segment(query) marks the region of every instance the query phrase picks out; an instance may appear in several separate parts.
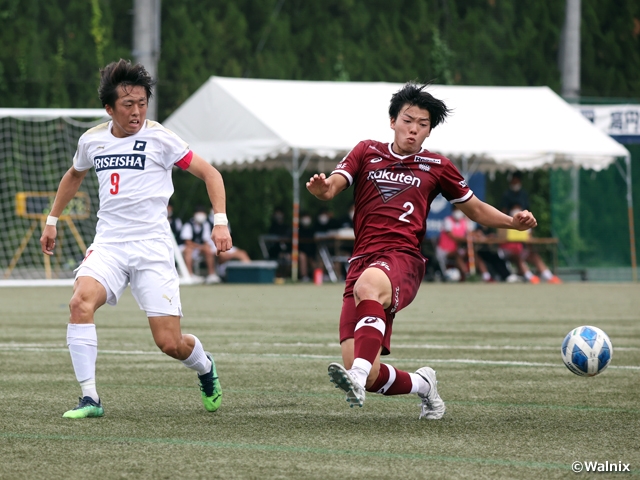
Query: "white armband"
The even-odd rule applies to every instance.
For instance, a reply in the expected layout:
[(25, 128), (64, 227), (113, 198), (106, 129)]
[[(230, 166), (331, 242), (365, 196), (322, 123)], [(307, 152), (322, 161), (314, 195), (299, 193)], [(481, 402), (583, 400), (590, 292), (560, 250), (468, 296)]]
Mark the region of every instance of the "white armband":
[(49, 215), (46, 220), (45, 224), (48, 225), (55, 226), (57, 225), (58, 217), (56, 217)]
[(226, 214), (227, 213), (215, 213), (214, 216), (214, 226), (220, 225), (224, 225), (224, 226), (228, 225), (228, 220)]

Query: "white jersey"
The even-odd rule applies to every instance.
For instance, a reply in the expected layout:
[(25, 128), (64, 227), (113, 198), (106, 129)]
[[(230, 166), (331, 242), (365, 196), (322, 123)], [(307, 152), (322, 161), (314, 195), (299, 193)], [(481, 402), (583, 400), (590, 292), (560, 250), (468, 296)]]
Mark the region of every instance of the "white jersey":
[[(165, 237), (169, 238), (172, 234), (167, 217), (167, 204), (174, 190), (170, 172), (175, 164), (186, 158), (190, 160), (191, 153), (187, 143), (157, 122), (146, 120), (139, 132), (125, 138), (116, 138), (111, 132), (112, 122), (101, 124), (87, 131), (81, 136), (73, 161), (75, 170), (84, 171), (94, 166), (99, 180), (99, 207), (95, 243), (108, 242), (121, 242)], [(181, 162), (180, 166), (185, 169), (189, 163)]]

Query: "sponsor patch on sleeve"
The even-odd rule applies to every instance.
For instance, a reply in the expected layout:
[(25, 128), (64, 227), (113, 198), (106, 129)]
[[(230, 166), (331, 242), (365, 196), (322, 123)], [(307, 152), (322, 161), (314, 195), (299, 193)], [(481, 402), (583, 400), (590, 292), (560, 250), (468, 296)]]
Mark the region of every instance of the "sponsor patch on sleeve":
[(441, 159), (437, 158), (423, 157), (419, 156), (415, 156), (414, 158), (415, 162), (424, 162), (437, 164), (441, 164)]

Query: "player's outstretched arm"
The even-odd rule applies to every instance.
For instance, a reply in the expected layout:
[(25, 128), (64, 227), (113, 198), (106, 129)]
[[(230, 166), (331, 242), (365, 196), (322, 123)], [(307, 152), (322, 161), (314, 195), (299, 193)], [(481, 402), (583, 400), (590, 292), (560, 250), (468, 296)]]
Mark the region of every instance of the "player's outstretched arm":
[[(49, 215), (53, 217), (60, 217), (67, 205), (76, 194), (88, 170), (83, 171), (79, 171), (72, 167), (64, 174), (61, 180)], [(57, 228), (53, 225), (46, 225), (40, 239), (41, 247), (44, 254), (53, 255), (53, 250), (55, 246), (55, 240), (57, 236)]]
[[(208, 194), (215, 214), (226, 214), (226, 196), (224, 184), (222, 177), (219, 171), (194, 152), (190, 166), (186, 169), (192, 174), (205, 182)], [(211, 238), (215, 245), (218, 252), (224, 252), (228, 250), (232, 247), (232, 239), (227, 225), (213, 225)]]
[(345, 189), (348, 185), (346, 178), (338, 174), (327, 177), (324, 173), (322, 173), (313, 175), (306, 184), (308, 191), (320, 200), (329, 200), (335, 197), (339, 193)]
[(464, 212), (467, 217), (476, 222), (487, 227), (507, 229), (513, 229), (523, 231), (537, 226), (537, 221), (531, 212), (525, 210), (517, 213), (514, 218), (501, 212), (494, 207), (484, 202), (474, 196), (466, 202), (457, 204), (457, 207)]

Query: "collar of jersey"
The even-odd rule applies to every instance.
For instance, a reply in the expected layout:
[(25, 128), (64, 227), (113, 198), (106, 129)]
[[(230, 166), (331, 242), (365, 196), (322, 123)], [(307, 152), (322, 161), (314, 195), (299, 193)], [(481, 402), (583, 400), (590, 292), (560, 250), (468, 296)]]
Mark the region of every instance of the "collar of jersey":
[(117, 140), (125, 140), (137, 137), (139, 135), (147, 128), (147, 119), (145, 119), (141, 129), (135, 134), (133, 135), (121, 138), (119, 137), (115, 137), (112, 132), (113, 122), (112, 120), (109, 121), (108, 126), (108, 132), (112, 139)]
[(401, 160), (405, 159), (414, 155), (418, 155), (424, 151), (426, 151), (425, 150), (422, 146), (420, 151), (414, 154), (407, 155), (403, 156), (396, 154), (395, 153), (392, 149), (392, 142), (388, 142), (387, 145), (388, 150), (391, 155)]

